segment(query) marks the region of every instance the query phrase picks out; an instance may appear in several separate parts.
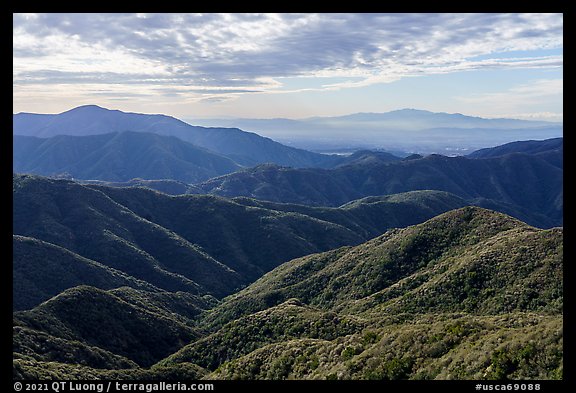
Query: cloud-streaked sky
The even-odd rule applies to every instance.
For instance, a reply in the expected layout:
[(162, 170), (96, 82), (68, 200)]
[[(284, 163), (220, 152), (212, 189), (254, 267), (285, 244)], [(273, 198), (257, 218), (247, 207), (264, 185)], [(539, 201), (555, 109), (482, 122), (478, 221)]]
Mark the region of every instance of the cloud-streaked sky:
[(283, 117), (296, 118), (338, 115), (360, 112), (384, 112), (395, 109), (412, 108), (489, 117), (514, 117), (561, 121), (563, 104), (563, 14), (193, 14), (51, 14), (13, 14), (13, 112), (58, 113), (83, 104), (96, 104), (112, 109), (149, 113), (162, 113), (179, 117)]

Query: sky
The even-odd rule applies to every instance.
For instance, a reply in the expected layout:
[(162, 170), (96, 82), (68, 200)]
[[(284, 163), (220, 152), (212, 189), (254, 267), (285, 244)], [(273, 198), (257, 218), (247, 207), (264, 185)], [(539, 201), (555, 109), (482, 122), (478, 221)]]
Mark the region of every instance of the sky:
[(112, 109), (143, 113), (160, 113), (181, 118), (303, 118), (315, 116), (336, 116), (359, 112), (381, 112), (409, 108), (486, 117), (504, 117), (556, 121), (563, 120), (563, 14), (479, 14), (414, 14), (350, 14), (188, 14), (50, 13), (46, 14), (13, 14), (13, 112), (60, 113), (81, 105), (93, 104)]

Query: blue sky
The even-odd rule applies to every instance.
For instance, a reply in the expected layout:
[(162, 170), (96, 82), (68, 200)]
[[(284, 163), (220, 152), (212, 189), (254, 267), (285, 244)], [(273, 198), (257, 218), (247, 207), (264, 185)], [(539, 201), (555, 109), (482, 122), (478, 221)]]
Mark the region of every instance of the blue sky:
[(162, 113), (182, 118), (207, 117), (298, 118), (341, 115), (358, 112), (384, 112), (405, 107), (486, 117), (508, 117), (563, 121), (563, 15), (557, 14), (270, 14), (52, 14), (13, 14), (13, 111), (18, 112), (58, 113), (83, 104), (96, 104), (112, 109), (148, 113)]

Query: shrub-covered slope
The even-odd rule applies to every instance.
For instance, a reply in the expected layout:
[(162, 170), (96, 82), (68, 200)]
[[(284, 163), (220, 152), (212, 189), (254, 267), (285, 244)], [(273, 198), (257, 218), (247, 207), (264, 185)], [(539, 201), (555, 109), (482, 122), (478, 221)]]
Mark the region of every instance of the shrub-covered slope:
[[(300, 258), (280, 266), (244, 290), (228, 298), (219, 306), (205, 314), (204, 323), (213, 326), (213, 333), (187, 346), (160, 364), (195, 363), (213, 371), (208, 378), (273, 379), (293, 378), (392, 379), (459, 379), (553, 379), (562, 377), (563, 244), (561, 228), (542, 230), (531, 227), (508, 216), (481, 208), (468, 207), (448, 212), (419, 225), (393, 231), (361, 245)], [(327, 319), (323, 326), (338, 326), (347, 328), (321, 334), (312, 329), (315, 325), (300, 322), (315, 313), (314, 320)], [(265, 328), (271, 319), (275, 329)]]
[[(30, 231), (14, 237), (19, 277), (37, 292), (35, 300), (23, 299), (20, 304), (34, 304), (55, 292), (64, 291), (33, 308), (14, 313), (14, 376), (19, 378), (198, 379), (557, 379), (563, 376), (563, 228), (538, 229), (504, 214), (477, 207), (458, 207), (466, 201), (448, 193), (422, 191), (386, 197), (366, 198), (338, 208), (316, 208), (239, 198), (232, 200), (211, 196), (170, 196), (139, 188), (120, 189), (26, 176), (14, 176), (15, 232)], [(236, 274), (250, 264), (238, 257), (234, 270), (226, 264), (239, 254), (259, 253), (258, 245), (289, 255), (281, 240), (293, 246), (308, 244), (336, 249), (304, 256), (280, 264), (258, 265), (261, 271), (273, 269), (244, 289), (220, 301), (209, 295), (210, 277), (172, 275), (191, 287), (162, 288), (137, 275), (108, 266), (103, 259), (81, 254), (102, 232), (115, 230), (136, 255), (155, 255), (139, 248), (159, 246), (138, 242), (139, 222), (160, 232), (149, 239), (167, 237), (188, 246), (212, 265)], [(46, 273), (67, 270), (58, 286), (38, 283), (40, 276), (26, 270), (38, 265), (41, 253), (47, 254)], [(405, 228), (394, 228), (368, 241), (376, 232), (429, 215), (433, 218)], [(250, 238), (248, 232), (256, 233), (262, 238)], [(81, 275), (94, 271), (89, 280)], [(219, 228), (210, 232), (210, 222)], [(28, 257), (35, 262), (26, 267)]]
[(449, 192), (467, 200), (483, 199), (496, 201), (548, 217), (554, 221), (554, 225), (562, 225), (563, 211), (562, 195), (563, 191), (562, 149), (540, 154), (515, 153), (481, 159), (435, 155), (414, 159), (363, 165), (359, 164), (344, 165), (334, 169), (300, 169), (263, 165), (215, 178), (196, 185), (205, 192), (228, 197), (242, 196), (275, 202), (293, 203), (315, 206), (339, 206), (350, 201), (368, 196), (387, 195), (417, 190), (437, 190)]

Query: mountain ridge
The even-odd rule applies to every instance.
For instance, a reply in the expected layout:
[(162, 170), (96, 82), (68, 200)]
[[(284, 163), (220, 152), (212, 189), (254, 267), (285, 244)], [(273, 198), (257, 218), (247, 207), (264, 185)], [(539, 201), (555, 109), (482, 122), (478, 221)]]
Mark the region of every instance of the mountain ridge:
[[(228, 152), (225, 161), (257, 166), (190, 185), (181, 181), (117, 178), (112, 188), (103, 181), (81, 182), (13, 172), (13, 378), (28, 380), (102, 379), (107, 380), (333, 379), (374, 379), (563, 380), (563, 140), (522, 141), (458, 157), (412, 155), (403, 160), (383, 152), (360, 151), (349, 156), (323, 159), (274, 144), (252, 134), (220, 129), (198, 129), (197, 139)], [(53, 117), (13, 115), (32, 132), (46, 133), (67, 129), (58, 123), (64, 118), (83, 118), (86, 133), (114, 125), (118, 117), (131, 118), (122, 124), (186, 134), (192, 127), (168, 116), (132, 114), (89, 105)], [(281, 160), (326, 168), (292, 168), (258, 160), (285, 154)], [(247, 150), (226, 150), (239, 141), (261, 148), (257, 158), (243, 155)], [(77, 155), (88, 157), (92, 148), (51, 155), (52, 164)], [(139, 142), (150, 135), (155, 139), (178, 138), (125, 130), (114, 135), (136, 135)], [(146, 187), (163, 188), (176, 194), (182, 189), (190, 195), (169, 195)], [(110, 164), (121, 155), (105, 155), (102, 164)], [(76, 138), (108, 138), (107, 133)], [(170, 122), (176, 125), (172, 131), (163, 128)]]
[[(165, 290), (187, 290), (193, 293), (200, 293), (209, 288), (216, 293), (241, 284), (241, 280), (236, 272), (212, 258), (197, 246), (160, 226), (136, 215), (98, 190), (88, 188), (66, 180), (57, 180), (27, 175), (15, 176), (13, 182), (13, 233), (46, 241), (65, 248), (84, 257), (94, 260)], [(215, 280), (213, 274), (216, 270), (220, 272), (219, 279)]]
[[(171, 294), (157, 293), (161, 298), (151, 301), (152, 293), (132, 288), (121, 288), (107, 291), (86, 286), (71, 288), (31, 310), (15, 313), (16, 349), (13, 372), (20, 377), (59, 375), (73, 372), (79, 378), (88, 376), (128, 379), (154, 376), (164, 380), (180, 376), (208, 379), (562, 379), (562, 325), (563, 293), (562, 288), (563, 228), (537, 229), (504, 214), (481, 208), (468, 206), (448, 211), (419, 224), (390, 231), (364, 243), (297, 258), (274, 269), (249, 286), (198, 314), (194, 305), (189, 316), (179, 320), (167, 318), (176, 307)], [(74, 354), (68, 358), (56, 350), (49, 358), (37, 352), (42, 336), (51, 345), (58, 345)], [(112, 312), (118, 322), (100, 331), (91, 321)], [(134, 312), (140, 323), (122, 322)], [(106, 339), (112, 334), (119, 339)]]
[(529, 140), (525, 141), (517, 141), (502, 145), (490, 148), (486, 148), (475, 151), (467, 155), (467, 157), (474, 158), (486, 158), (503, 156), (508, 154), (517, 153), (538, 154), (536, 155), (548, 154), (554, 151), (563, 151), (563, 137), (559, 138), (554, 138), (542, 141)]
[(244, 169), (235, 173), (208, 180), (196, 186), (206, 193), (231, 197), (241, 196), (274, 202), (303, 204), (313, 206), (339, 206), (352, 200), (368, 196), (392, 194), (422, 189), (432, 189), (449, 192), (466, 199), (483, 198), (514, 205), (552, 218), (558, 226), (562, 223), (563, 170), (562, 164), (563, 148), (540, 154), (530, 154), (518, 152), (482, 159), (463, 157), (449, 157), (435, 154), (420, 158), (387, 162), (374, 160), (363, 163), (350, 162), (331, 169), (320, 169), (314, 168), (298, 169), (267, 165)]
[[(404, 121), (407, 117), (420, 119), (426, 118), (431, 120), (434, 126), (425, 128), (435, 128), (440, 125), (433, 121), (451, 121), (451, 125), (458, 128), (464, 126), (465, 122), (472, 123), (475, 128), (481, 124), (502, 127), (501, 123), (505, 123), (516, 128), (536, 127), (545, 126), (558, 125), (562, 123), (556, 122), (528, 120), (523, 120), (511, 118), (487, 118), (476, 116), (465, 115), (461, 113), (434, 112), (426, 110), (410, 108), (404, 108), (402, 109), (394, 110), (387, 112), (360, 112), (346, 115), (329, 117), (315, 117), (304, 119), (305, 120), (323, 121), (342, 120), (352, 120), (371, 121), (400, 119)], [(453, 124), (459, 121), (460, 123)]]
[[(324, 208), (275, 203), (243, 198), (230, 199), (206, 195), (190, 195), (172, 196), (143, 188), (117, 188), (98, 185), (84, 185), (68, 180), (60, 180), (27, 175), (13, 175), (13, 231), (16, 243), (13, 267), (21, 279), (20, 285), (15, 286), (16, 295), (30, 291), (29, 299), (15, 302), (19, 308), (34, 305), (35, 299), (45, 300), (47, 295), (66, 288), (57, 286), (44, 292), (40, 275), (28, 268), (37, 262), (39, 267), (56, 271), (67, 263), (74, 263), (79, 275), (87, 270), (104, 269), (107, 277), (120, 274), (122, 284), (138, 288), (145, 285), (167, 291), (188, 291), (200, 295), (207, 293), (220, 298), (257, 279), (266, 272), (291, 259), (347, 245), (356, 245), (381, 234), (391, 228), (416, 224), (452, 209), (466, 206), (472, 202), (445, 192), (429, 190), (357, 200), (339, 208)], [(93, 281), (69, 277), (69, 283), (93, 285), (102, 289), (111, 289), (118, 285), (118, 280)], [(506, 205), (492, 203), (505, 211)], [(27, 257), (32, 259), (25, 269)], [(521, 217), (523, 212), (514, 210)], [(45, 258), (38, 258), (40, 252)]]
[(343, 147), (361, 149), (380, 149), (425, 154), (435, 153), (446, 154), (465, 154), (471, 151), (523, 139), (545, 139), (563, 136), (563, 123), (503, 118), (485, 118), (449, 113), (440, 113), (414, 109), (403, 109), (389, 112), (358, 113), (339, 116), (296, 119), (190, 119), (197, 124), (207, 126), (221, 126), (236, 127), (257, 132), (287, 144), (317, 151), (334, 151)]
[(57, 115), (20, 113), (13, 116), (13, 134), (18, 135), (42, 137), (51, 137), (59, 135), (85, 136), (127, 131), (152, 133), (167, 136), (174, 136), (192, 144), (226, 156), (241, 165), (252, 165), (269, 162), (300, 167), (313, 166), (330, 166), (339, 161), (339, 157), (324, 155), (286, 146), (260, 135), (235, 128), (225, 128), (193, 126), (173, 117), (165, 115), (152, 115), (112, 110), (93, 105), (74, 108)]
[(103, 289), (109, 289), (122, 286), (130, 286), (151, 291), (159, 291), (161, 290), (145, 282), (133, 278), (121, 272), (74, 253), (64, 248), (44, 241), (29, 237), (13, 235), (13, 260), (12, 264), (13, 284), (13, 310), (21, 310), (30, 308), (44, 301), (49, 299), (66, 289), (82, 284), (86, 284)]
[[(465, 207), (447, 212), (418, 225), (392, 231), (358, 246), (342, 248), (293, 260), (275, 269), (247, 288), (231, 296), (204, 316), (204, 323), (211, 324), (213, 333), (185, 347), (161, 362), (164, 366), (182, 362), (194, 362), (210, 369), (209, 378), (271, 379), (327, 377), (337, 369), (337, 379), (411, 379), (418, 375), (437, 376), (445, 366), (454, 374), (457, 365), (442, 363), (429, 367), (448, 353), (463, 355), (477, 345), (491, 355), (477, 353), (481, 361), (474, 365), (460, 360), (460, 378), (490, 379), (544, 372), (539, 377), (549, 378), (555, 374), (512, 360), (514, 351), (531, 348), (525, 360), (537, 358), (532, 333), (537, 328), (539, 336), (549, 342), (543, 351), (561, 351), (562, 281), (562, 229), (540, 230), (505, 215), (477, 207)], [(352, 330), (331, 336), (294, 328), (295, 324), (278, 321), (274, 333), (257, 329), (263, 324), (257, 319), (266, 313), (278, 313), (286, 307), (301, 307), (325, 314), (330, 323), (338, 322)], [(498, 333), (502, 322), (494, 322), (508, 318), (507, 327), (515, 332), (506, 338)], [(247, 351), (240, 350), (236, 343), (237, 336), (245, 336), (252, 342)], [(414, 329), (419, 331), (397, 342), (397, 335)], [(554, 369), (562, 366), (556, 354), (549, 366)], [(483, 334), (499, 337), (496, 341), (482, 340)], [(517, 277), (509, 282), (510, 269)], [(389, 357), (385, 353), (394, 353), (397, 358)], [(352, 361), (357, 367), (346, 367)]]

